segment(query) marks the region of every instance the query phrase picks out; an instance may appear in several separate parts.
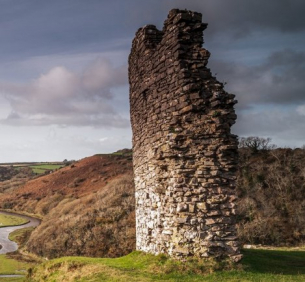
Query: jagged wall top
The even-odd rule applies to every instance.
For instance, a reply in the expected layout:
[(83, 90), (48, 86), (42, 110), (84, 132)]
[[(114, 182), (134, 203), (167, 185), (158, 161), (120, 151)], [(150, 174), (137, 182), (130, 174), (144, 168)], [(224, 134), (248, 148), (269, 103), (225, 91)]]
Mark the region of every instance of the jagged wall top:
[[(202, 31), (206, 29), (208, 23), (202, 23), (202, 17), (201, 13), (184, 10), (173, 9), (169, 12), (167, 20), (164, 22), (164, 26), (162, 31), (158, 30), (155, 25), (147, 25), (141, 28), (140, 27), (136, 33), (136, 36), (133, 42), (135, 44), (144, 42), (144, 45), (150, 48), (154, 48), (161, 42), (163, 34), (168, 32), (172, 33), (173, 32), (177, 34), (177, 39), (181, 42), (189, 42), (190, 38), (186, 37), (179, 37), (179, 27), (183, 28), (186, 24), (190, 26), (189, 24), (190, 22), (194, 23), (191, 30), (187, 31), (191, 36), (193, 32), (197, 33), (195, 37), (201, 47), (203, 43), (203, 35)], [(172, 23), (178, 29), (167, 29)], [(202, 36), (198, 36), (198, 32), (200, 32)], [(184, 22), (184, 24), (179, 25), (177, 24)], [(135, 45), (132, 46), (135, 47)]]
[[(161, 31), (157, 29), (155, 25), (146, 25), (138, 30), (132, 44), (132, 52), (129, 58), (129, 70), (133, 69), (130, 62), (135, 62), (134, 57), (149, 56), (154, 50), (158, 52), (161, 47), (170, 48), (172, 45), (176, 47), (170, 52), (174, 52), (173, 57), (178, 59), (182, 53), (181, 50), (185, 50), (191, 47), (194, 48), (201, 48), (204, 42), (203, 37), (203, 32), (207, 27), (208, 23), (202, 23), (202, 15), (201, 13), (185, 10), (173, 9), (169, 12), (167, 20), (164, 23), (163, 30)], [(169, 33), (174, 40), (170, 42), (167, 41)], [(160, 62), (164, 62), (165, 58), (160, 58)], [(131, 88), (134, 83), (130, 83)], [(186, 26), (188, 30), (184, 30)], [(209, 55), (208, 51), (205, 55)], [(133, 93), (133, 89), (131, 89), (131, 93)], [(137, 66), (136, 63), (133, 67)], [(145, 70), (144, 73), (148, 73)]]

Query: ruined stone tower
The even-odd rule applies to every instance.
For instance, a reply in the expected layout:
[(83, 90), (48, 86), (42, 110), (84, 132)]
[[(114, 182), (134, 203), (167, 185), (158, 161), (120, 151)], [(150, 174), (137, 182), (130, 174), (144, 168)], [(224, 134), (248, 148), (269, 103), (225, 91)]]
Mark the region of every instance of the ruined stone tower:
[(203, 31), (208, 25), (202, 23), (201, 13), (175, 9), (170, 12), (161, 32), (153, 25), (147, 25), (137, 31), (129, 58), (129, 69), (131, 120), (133, 135), (133, 157), (136, 193), (136, 217), (137, 249), (155, 254), (165, 253), (177, 258), (183, 258), (187, 256), (210, 257), (230, 257), (235, 260), (241, 259), (236, 236), (235, 221), (235, 188), (237, 157), (237, 137), (229, 132), (231, 127), (235, 122), (236, 117), (233, 106), (236, 102), (235, 96), (224, 91), (223, 84), (217, 81), (206, 66), (210, 53), (202, 48), (203, 40)]

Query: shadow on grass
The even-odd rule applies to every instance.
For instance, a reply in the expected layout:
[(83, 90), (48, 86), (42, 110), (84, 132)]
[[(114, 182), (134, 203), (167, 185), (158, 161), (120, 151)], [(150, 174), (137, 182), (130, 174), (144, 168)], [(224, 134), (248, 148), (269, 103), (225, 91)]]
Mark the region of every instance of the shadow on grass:
[(305, 274), (305, 251), (266, 250), (256, 249), (254, 250), (243, 250), (244, 258), (242, 263), (245, 267), (247, 271), (255, 273), (267, 273), (288, 275), (292, 275)]

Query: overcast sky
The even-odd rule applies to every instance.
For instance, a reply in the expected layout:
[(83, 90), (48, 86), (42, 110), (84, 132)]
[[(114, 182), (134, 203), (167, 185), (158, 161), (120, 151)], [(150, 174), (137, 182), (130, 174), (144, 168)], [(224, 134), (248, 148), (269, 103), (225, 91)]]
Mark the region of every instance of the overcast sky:
[(305, 0), (156, 0), (152, 1), (134, 0), (54, 0), (50, 1), (32, 0), (0, 0), (0, 162), (29, 161), (51, 161), (67, 159), (78, 159), (98, 153), (112, 152), (124, 148), (131, 148), (131, 131), (129, 117), (127, 61), (135, 31), (143, 25), (154, 24), (161, 29), (170, 9), (177, 8), (194, 10), (203, 13), (203, 21), (209, 24), (204, 36), (205, 42), (204, 47), (212, 53), (208, 66), (221, 82), (226, 82), (226, 90), (235, 94), (239, 102), (236, 108), (238, 120), (232, 131), (239, 136), (252, 136), (271, 137), (274, 144), (284, 147), (302, 147), (305, 143)]

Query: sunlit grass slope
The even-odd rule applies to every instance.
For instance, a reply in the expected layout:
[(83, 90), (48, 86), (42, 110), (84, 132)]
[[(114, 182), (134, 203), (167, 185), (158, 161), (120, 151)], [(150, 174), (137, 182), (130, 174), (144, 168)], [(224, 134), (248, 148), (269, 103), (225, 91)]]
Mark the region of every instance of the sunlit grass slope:
[(52, 260), (44, 263), (36, 267), (30, 271), (30, 276), (27, 281), (81, 281), (85, 282), (112, 281), (126, 281), (130, 282), (147, 281), (165, 281), (182, 282), (205, 281), (209, 282), (222, 281), (228, 281), (232, 282), (240, 281), (273, 282), (305, 281), (305, 251), (300, 251), (245, 250), (242, 265), (227, 267), (223, 264), (209, 262), (205, 264), (197, 261), (190, 261), (186, 263), (181, 263), (173, 261), (164, 256), (156, 256), (135, 252), (123, 257), (114, 259), (104, 259), (77, 257), (68, 257)]

